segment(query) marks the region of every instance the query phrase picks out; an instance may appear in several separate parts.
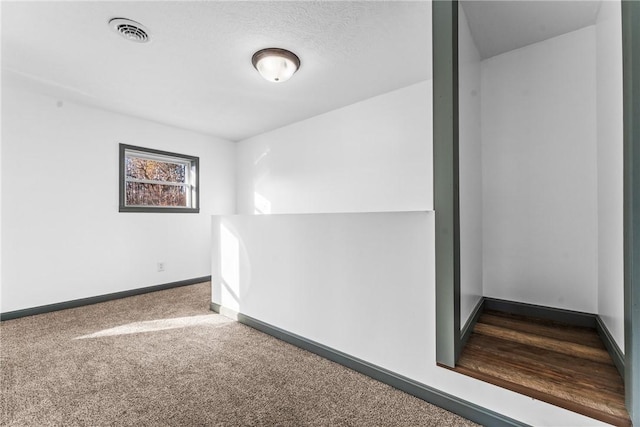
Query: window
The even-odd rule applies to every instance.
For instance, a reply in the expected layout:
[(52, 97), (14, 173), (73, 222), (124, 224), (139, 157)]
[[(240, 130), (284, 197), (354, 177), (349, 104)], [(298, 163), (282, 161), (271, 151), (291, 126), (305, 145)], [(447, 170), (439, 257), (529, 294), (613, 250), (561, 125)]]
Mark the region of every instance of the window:
[(199, 213), (199, 158), (197, 157), (120, 144), (119, 212), (152, 212)]

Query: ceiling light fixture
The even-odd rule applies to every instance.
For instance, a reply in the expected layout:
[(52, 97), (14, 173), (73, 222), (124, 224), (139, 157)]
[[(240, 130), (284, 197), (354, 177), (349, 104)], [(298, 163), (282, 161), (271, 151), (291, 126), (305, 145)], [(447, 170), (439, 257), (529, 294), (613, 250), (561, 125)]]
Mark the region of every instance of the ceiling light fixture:
[(283, 82), (289, 79), (300, 67), (300, 60), (295, 54), (287, 50), (278, 48), (268, 48), (257, 51), (252, 58), (252, 62), (257, 71), (267, 80), (273, 82)]

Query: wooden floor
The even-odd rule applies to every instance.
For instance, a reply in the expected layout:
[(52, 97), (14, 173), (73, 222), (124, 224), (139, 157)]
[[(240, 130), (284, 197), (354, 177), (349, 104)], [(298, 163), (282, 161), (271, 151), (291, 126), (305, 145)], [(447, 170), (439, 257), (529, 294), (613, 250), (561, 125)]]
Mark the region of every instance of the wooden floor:
[(495, 311), (485, 311), (477, 323), (462, 353), (455, 371), (614, 425), (625, 426), (631, 425), (624, 403), (624, 384), (595, 329), (564, 325), (546, 320), (508, 314)]

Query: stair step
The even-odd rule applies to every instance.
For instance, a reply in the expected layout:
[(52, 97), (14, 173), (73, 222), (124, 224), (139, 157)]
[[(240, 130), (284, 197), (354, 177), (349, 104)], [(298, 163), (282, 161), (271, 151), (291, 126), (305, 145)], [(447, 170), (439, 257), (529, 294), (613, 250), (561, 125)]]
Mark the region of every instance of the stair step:
[(545, 320), (492, 311), (487, 311), (480, 316), (454, 370), (458, 372), (613, 425), (622, 426), (632, 426), (625, 405), (624, 384), (596, 330), (592, 328), (578, 327)]

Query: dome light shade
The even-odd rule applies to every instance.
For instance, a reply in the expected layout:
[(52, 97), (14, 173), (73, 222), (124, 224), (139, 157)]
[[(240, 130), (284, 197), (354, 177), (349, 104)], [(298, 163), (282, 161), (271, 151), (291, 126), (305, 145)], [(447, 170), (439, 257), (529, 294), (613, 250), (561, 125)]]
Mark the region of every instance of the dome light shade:
[(278, 48), (267, 48), (259, 51), (254, 54), (252, 58), (252, 62), (257, 71), (267, 80), (273, 82), (283, 82), (287, 80), (297, 71), (300, 66), (300, 60), (295, 54), (287, 50)]

